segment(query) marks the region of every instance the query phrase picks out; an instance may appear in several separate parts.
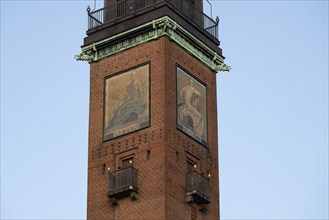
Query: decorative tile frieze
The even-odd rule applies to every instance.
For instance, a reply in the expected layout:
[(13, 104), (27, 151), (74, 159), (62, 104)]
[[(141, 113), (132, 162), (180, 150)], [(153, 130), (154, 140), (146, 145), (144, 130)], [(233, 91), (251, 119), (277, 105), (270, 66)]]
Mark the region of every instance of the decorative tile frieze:
[(91, 158), (90, 156), (90, 161), (99, 160), (111, 154), (117, 154), (130, 150), (141, 147), (147, 147), (148, 145), (157, 143), (162, 140), (164, 140), (163, 129), (161, 128), (152, 129), (152, 130), (148, 129), (147, 131), (142, 131), (133, 136), (129, 135), (123, 137), (117, 140), (113, 140), (110, 142), (104, 142), (100, 144), (97, 145), (95, 149), (90, 152)]
[(193, 140), (189, 140), (191, 139), (177, 130), (168, 128), (170, 129), (167, 130), (168, 136), (167, 141), (174, 146), (183, 146), (186, 152), (190, 153), (190, 154), (199, 159), (204, 159), (209, 152), (205, 147), (195, 143), (194, 142)]

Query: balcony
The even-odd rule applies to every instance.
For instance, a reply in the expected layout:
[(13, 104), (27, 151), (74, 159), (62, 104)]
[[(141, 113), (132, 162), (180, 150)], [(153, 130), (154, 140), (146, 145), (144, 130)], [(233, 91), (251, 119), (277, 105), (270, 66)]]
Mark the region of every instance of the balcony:
[(119, 199), (130, 196), (133, 200), (137, 199), (138, 185), (138, 170), (132, 167), (127, 167), (127, 168), (113, 172), (109, 174), (109, 189), (108, 196), (113, 204), (116, 205), (117, 201), (117, 199)]
[(189, 22), (198, 29), (200, 29), (204, 31), (217, 40), (218, 40), (218, 20), (215, 21), (211, 18), (205, 14), (188, 0), (122, 0), (111, 5), (97, 10), (91, 11), (88, 7), (88, 31), (98, 27), (104, 24), (113, 23), (113, 24), (126, 19), (132, 18), (133, 16), (151, 11), (158, 7), (164, 6), (165, 5), (172, 9), (176, 13), (180, 15), (185, 20)]
[(210, 203), (209, 192), (209, 179), (200, 174), (195, 171), (193, 171), (186, 174), (186, 192), (185, 194), (187, 203), (188, 202), (194, 202), (200, 204), (208, 204)]

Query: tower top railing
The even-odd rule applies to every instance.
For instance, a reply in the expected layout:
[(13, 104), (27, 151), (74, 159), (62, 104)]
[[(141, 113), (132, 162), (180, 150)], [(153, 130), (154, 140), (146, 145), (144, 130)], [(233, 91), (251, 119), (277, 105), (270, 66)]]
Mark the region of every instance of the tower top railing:
[(199, 28), (203, 29), (211, 35), (217, 39), (218, 39), (218, 17), (215, 21), (201, 10), (197, 8), (188, 0), (123, 0), (118, 2), (117, 2), (110, 6), (91, 11), (89, 6), (87, 10), (88, 14), (88, 30), (90, 30), (110, 22), (115, 22), (119, 20), (124, 20), (125, 17), (130, 16), (142, 11), (147, 12), (152, 10), (161, 4), (165, 4), (172, 7), (176, 10), (190, 22)]

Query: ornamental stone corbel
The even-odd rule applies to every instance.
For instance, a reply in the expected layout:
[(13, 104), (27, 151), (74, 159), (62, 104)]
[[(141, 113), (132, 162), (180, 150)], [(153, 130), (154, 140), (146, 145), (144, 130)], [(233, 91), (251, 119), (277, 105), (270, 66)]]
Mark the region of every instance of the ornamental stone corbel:
[(176, 29), (177, 25), (176, 22), (170, 23), (169, 21), (168, 23), (168, 29), (167, 33), (168, 33), (170, 39), (174, 39), (174, 35), (175, 37), (174, 33)]
[(156, 19), (158, 20), (153, 20), (153, 28), (155, 32), (154, 39), (156, 39), (163, 35), (164, 34), (166, 29), (166, 25), (164, 21), (162, 20), (164, 19)]
[(230, 71), (231, 69), (232, 68), (224, 63), (224, 59), (221, 57), (216, 53), (215, 54), (212, 60), (212, 69), (216, 70), (217, 71)]
[(230, 71), (231, 69), (232, 68), (224, 63), (222, 63), (222, 64), (218, 66), (218, 71)]
[(84, 50), (79, 54), (75, 56), (75, 59), (78, 61), (89, 61), (87, 62), (97, 61), (97, 52), (95, 42), (92, 47), (88, 47), (90, 48)]
[(163, 35), (167, 35), (170, 39), (174, 39), (174, 33), (177, 27), (177, 23), (173, 21), (167, 17), (163, 17), (165, 18), (162, 18), (155, 20), (152, 21), (152, 26), (155, 32), (155, 34), (153, 38), (156, 39), (161, 36)]
[(78, 61), (89, 61), (87, 62), (93, 61), (94, 57), (94, 55), (90, 54), (90, 55), (84, 52), (81, 52), (81, 53), (75, 56), (75, 59)]
[(167, 18), (166, 18), (162, 20), (163, 24), (163, 32), (167, 34), (171, 40), (172, 39), (174, 38), (174, 31), (175, 31), (177, 26), (176, 22), (174, 22)]

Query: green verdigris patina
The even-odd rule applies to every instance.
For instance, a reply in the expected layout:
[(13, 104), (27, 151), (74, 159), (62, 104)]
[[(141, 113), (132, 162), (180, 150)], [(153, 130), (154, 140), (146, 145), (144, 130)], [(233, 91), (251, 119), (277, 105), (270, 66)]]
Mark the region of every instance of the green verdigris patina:
[[(179, 25), (173, 20), (167, 16), (165, 16), (116, 35), (83, 47), (80, 54), (75, 56), (75, 59), (90, 62), (96, 62), (99, 60), (149, 41), (157, 39), (165, 35), (182, 47), (205, 64), (211, 69), (215, 71), (228, 71), (232, 68), (225, 64), (223, 57), (218, 54), (207, 46), (197, 38), (190, 33), (185, 29)], [(121, 41), (120, 39), (126, 39)]]
[(92, 62), (93, 61), (97, 61), (97, 52), (95, 44), (94, 45), (93, 43), (91, 51), (90, 49), (89, 49), (85, 51), (83, 49), (83, 52), (75, 56), (75, 58), (76, 60)]

